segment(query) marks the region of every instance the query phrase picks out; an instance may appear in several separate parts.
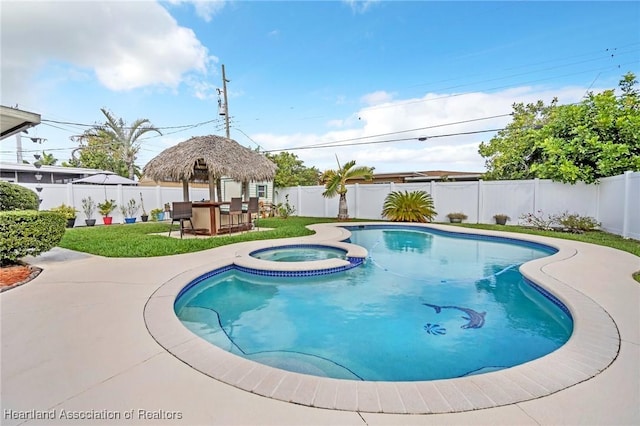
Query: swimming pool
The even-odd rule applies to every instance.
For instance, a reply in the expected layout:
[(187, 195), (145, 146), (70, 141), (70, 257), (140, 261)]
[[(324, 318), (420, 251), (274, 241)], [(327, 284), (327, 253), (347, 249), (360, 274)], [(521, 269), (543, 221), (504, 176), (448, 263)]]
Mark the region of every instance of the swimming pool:
[(540, 357), (560, 347), (572, 333), (571, 316), (565, 306), (519, 274), (518, 264), (554, 253), (553, 249), (537, 244), (487, 237), (463, 236), (411, 227), (370, 226), (351, 228), (351, 242), (368, 248), (369, 256), (364, 264), (339, 273), (301, 278), (257, 275), (227, 268), (195, 282), (179, 295), (173, 308), (185, 326), (206, 340), (234, 354), (274, 367), (306, 374), (367, 381), (417, 381), (466, 376), (502, 369)]

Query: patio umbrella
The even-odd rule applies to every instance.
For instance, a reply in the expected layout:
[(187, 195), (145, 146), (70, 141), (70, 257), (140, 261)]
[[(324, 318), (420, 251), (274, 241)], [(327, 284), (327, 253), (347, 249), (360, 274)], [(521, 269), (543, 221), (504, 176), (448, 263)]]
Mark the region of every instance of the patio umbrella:
[(271, 180), (275, 177), (277, 166), (262, 154), (245, 147), (231, 139), (215, 135), (193, 137), (165, 150), (147, 163), (143, 170), (144, 175), (156, 181), (183, 181), (184, 201), (188, 201), (188, 181), (200, 180), (209, 182), (210, 198), (214, 200), (214, 184), (222, 177), (228, 177), (240, 182)]
[(101, 185), (137, 185), (137, 182), (119, 175), (110, 173), (106, 173), (99, 173), (83, 178), (74, 180), (70, 183), (98, 184)]

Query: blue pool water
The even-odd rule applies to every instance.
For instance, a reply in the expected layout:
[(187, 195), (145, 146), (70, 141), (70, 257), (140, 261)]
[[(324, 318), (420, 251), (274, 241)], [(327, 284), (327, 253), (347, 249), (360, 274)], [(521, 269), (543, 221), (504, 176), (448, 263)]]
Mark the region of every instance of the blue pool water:
[(368, 248), (369, 257), (362, 265), (343, 272), (315, 277), (266, 277), (229, 269), (203, 280), (182, 293), (175, 302), (176, 313), (185, 326), (211, 343), (240, 356), (275, 367), (307, 374), (357, 380), (384, 381), (412, 381), (459, 377), (507, 368), (548, 354), (566, 342), (572, 333), (572, 320), (565, 307), (542, 294), (533, 283), (526, 282), (518, 271), (518, 265), (530, 260), (552, 254), (554, 250), (538, 245), (475, 237), (464, 238), (447, 233), (406, 228), (367, 227), (352, 230), (351, 242)]
[(286, 246), (271, 248), (257, 250), (249, 254), (253, 257), (264, 260), (283, 262), (297, 262), (322, 260), (334, 258), (346, 259), (346, 251), (336, 248), (326, 246), (312, 245), (297, 245), (295, 246)]

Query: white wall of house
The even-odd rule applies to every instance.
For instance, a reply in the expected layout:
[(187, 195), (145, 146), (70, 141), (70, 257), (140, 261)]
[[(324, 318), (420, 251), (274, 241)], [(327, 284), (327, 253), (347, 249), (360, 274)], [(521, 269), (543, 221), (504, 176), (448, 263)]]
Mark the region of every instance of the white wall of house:
[[(602, 223), (603, 230), (630, 238), (640, 239), (640, 172), (628, 172), (622, 175), (601, 179), (600, 183), (590, 185), (579, 183), (573, 185), (538, 179), (510, 181), (438, 182), (396, 184), (360, 184), (348, 185), (347, 202), (350, 217), (366, 219), (382, 219), (381, 213), (385, 197), (392, 191), (409, 191), (422, 190), (432, 195), (437, 213), (436, 221), (447, 222), (446, 214), (453, 212), (463, 212), (468, 216), (467, 223), (494, 223), (493, 214), (506, 214), (511, 217), (511, 223), (518, 223), (520, 216), (527, 213), (550, 215), (566, 212), (592, 217)], [(317, 217), (335, 217), (338, 213), (338, 197), (328, 199), (321, 196), (325, 187), (318, 186), (278, 188), (275, 203), (285, 203), (288, 194), (288, 201), (295, 209), (295, 215)]]

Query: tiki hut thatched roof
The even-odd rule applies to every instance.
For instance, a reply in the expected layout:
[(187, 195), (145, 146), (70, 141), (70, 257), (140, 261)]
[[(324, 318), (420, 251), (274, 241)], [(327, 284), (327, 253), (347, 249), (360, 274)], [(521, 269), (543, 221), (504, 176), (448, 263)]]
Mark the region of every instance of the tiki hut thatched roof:
[(208, 180), (210, 174), (216, 178), (229, 177), (239, 182), (273, 180), (276, 172), (276, 165), (261, 154), (243, 146), (231, 139), (214, 135), (193, 137), (165, 150), (154, 158), (144, 167), (143, 174), (156, 181)]

